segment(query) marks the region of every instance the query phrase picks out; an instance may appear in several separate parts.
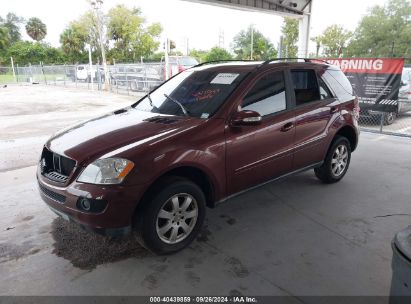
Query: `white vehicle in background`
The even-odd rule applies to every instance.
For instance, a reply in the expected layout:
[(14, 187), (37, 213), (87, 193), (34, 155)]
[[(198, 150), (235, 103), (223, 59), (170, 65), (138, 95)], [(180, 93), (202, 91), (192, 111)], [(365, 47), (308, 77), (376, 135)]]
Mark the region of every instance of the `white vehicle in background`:
[(99, 73), (97, 73), (97, 69), (93, 66), (91, 70), (89, 65), (80, 65), (76, 67), (76, 79), (80, 81), (91, 82), (91, 77), (93, 77), (93, 81), (96, 82), (104, 82), (104, 70), (101, 68), (98, 69)]
[(403, 70), (399, 95), (398, 106), (398, 114), (406, 113), (407, 112), (411, 111), (411, 67), (405, 67)]
[[(169, 56), (168, 61), (169, 69), (169, 73), (168, 78), (170, 78), (187, 69), (199, 64), (199, 63), (194, 57), (188, 56)], [(166, 77), (165, 70), (163, 73), (165, 79)], [(162, 61), (164, 60), (163, 58)]]

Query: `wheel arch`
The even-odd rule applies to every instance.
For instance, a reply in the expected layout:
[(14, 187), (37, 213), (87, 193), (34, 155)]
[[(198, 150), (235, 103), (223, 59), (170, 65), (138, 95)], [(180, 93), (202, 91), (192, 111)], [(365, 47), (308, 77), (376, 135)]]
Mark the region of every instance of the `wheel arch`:
[(342, 136), (347, 138), (350, 143), (351, 149), (352, 152), (356, 150), (358, 143), (358, 135), (354, 128), (351, 126), (346, 125), (339, 129), (335, 134), (334, 138), (335, 140), (336, 136)]
[(206, 206), (212, 208), (215, 206), (215, 187), (213, 181), (205, 171), (195, 166), (191, 165), (182, 165), (177, 167), (171, 168), (164, 172), (155, 179), (146, 190), (142, 196), (140, 202), (136, 208), (133, 216), (136, 216), (144, 207), (148, 201), (149, 197), (153, 195), (157, 191), (158, 187), (166, 178), (174, 176), (179, 177), (185, 178), (193, 182), (200, 187), (204, 194), (206, 199)]

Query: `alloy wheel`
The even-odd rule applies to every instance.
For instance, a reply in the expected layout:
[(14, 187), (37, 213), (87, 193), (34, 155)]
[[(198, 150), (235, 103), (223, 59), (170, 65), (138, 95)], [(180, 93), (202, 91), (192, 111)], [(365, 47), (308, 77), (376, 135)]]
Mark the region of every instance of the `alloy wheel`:
[(338, 177), (342, 175), (347, 167), (348, 163), (348, 158), (349, 156), (347, 146), (343, 145), (339, 145), (335, 150), (332, 157), (331, 166), (332, 174), (336, 177)]
[(188, 237), (193, 230), (197, 221), (198, 215), (199, 213), (197, 201), (191, 194), (184, 193), (174, 195), (167, 200), (160, 209), (160, 210), (157, 216), (156, 225), (157, 236), (164, 242), (168, 244), (176, 244)]

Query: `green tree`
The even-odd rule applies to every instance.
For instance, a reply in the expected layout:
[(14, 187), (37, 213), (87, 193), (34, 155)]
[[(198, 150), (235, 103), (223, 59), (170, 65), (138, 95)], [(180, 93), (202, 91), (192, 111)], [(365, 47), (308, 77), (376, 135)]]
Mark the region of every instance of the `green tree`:
[(46, 64), (63, 64), (66, 60), (62, 51), (49, 45), (45, 43), (25, 41), (20, 41), (15, 43), (9, 47), (7, 52), (8, 56), (12, 56), (16, 64), (22, 65), (33, 64), (38, 64), (42, 62)]
[(233, 57), (228, 51), (223, 48), (217, 47), (215, 47), (211, 49), (205, 57), (205, 61), (212, 61), (225, 60), (229, 60), (233, 59)]
[(6, 19), (4, 19), (0, 17), (0, 26), (2, 27), (6, 27), (8, 30), (10, 39), (10, 43), (14, 43), (21, 40), (20, 24), (24, 23), (24, 18), (20, 17), (15, 14), (10, 12), (6, 15)]
[(197, 61), (201, 63), (206, 61), (206, 59), (205, 59), (208, 53), (208, 51), (204, 50), (191, 49), (189, 55), (189, 56), (194, 57)]
[(346, 54), (349, 56), (356, 56), (375, 57), (380, 56), (409, 57), (411, 53), (410, 47), (411, 43), (411, 3), (406, 0), (389, 0), (385, 6), (375, 6), (370, 9), (367, 15), (363, 17), (354, 33), (353, 37)]
[(147, 57), (155, 51), (159, 46), (159, 42), (158, 40), (162, 31), (162, 27), (158, 22), (147, 26), (145, 24), (145, 20), (141, 15), (141, 10), (138, 8), (129, 8), (123, 5), (117, 5), (108, 12), (107, 34), (109, 39), (114, 41), (114, 48), (109, 53), (109, 57), (114, 58), (118, 61), (136, 61), (140, 60), (140, 57)]
[(264, 37), (262, 33), (255, 29), (250, 25), (247, 30), (243, 30), (238, 33), (233, 40), (233, 50), (236, 55), (237, 59), (247, 60), (251, 58), (251, 43), (253, 39), (253, 59), (258, 60), (266, 60), (277, 56), (277, 52), (273, 45), (268, 38)]
[(314, 38), (316, 42), (321, 44), (323, 48), (324, 55), (327, 57), (340, 57), (343, 53), (343, 52), (347, 45), (348, 40), (352, 37), (352, 32), (345, 30), (342, 26), (336, 25), (331, 25), (325, 29), (323, 33), (319, 36)]
[(286, 57), (293, 58), (297, 57), (298, 49), (297, 42), (298, 44), (299, 32), (299, 21), (296, 19), (285, 17), (282, 26), (283, 44), (282, 57)]
[[(93, 61), (102, 61), (99, 59), (101, 54), (97, 24), (96, 16), (92, 10), (85, 13), (78, 18), (70, 23), (60, 36), (60, 41), (62, 49), (71, 63), (88, 62), (88, 50), (86, 49), (86, 45), (90, 45), (92, 50), (92, 57)], [(108, 41), (102, 41), (106, 48), (108, 48)], [(103, 28), (105, 25), (103, 21)]]
[(10, 37), (9, 33), (8, 28), (1, 26), (0, 27), (0, 51), (2, 50), (4, 51), (10, 44)]
[(26, 24), (25, 28), (27, 33), (32, 39), (36, 41), (40, 41), (44, 39), (47, 33), (47, 28), (45, 24), (38, 18), (34, 17), (31, 17)]
[(87, 57), (87, 53), (85, 50), (85, 44), (87, 40), (87, 35), (84, 34), (77, 23), (71, 23), (68, 28), (66, 28), (60, 36), (60, 41), (62, 50), (66, 55), (69, 62), (74, 63), (84, 62)]

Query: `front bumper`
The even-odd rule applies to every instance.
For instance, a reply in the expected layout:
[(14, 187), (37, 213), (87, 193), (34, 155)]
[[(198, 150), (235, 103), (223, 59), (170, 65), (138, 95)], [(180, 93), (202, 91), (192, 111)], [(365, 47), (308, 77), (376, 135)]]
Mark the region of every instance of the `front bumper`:
[[(38, 167), (37, 174), (40, 194), (43, 200), (51, 209), (54, 212), (66, 220), (77, 223), (86, 230), (96, 232), (103, 235), (118, 236), (129, 234), (132, 227), (133, 214), (145, 190), (145, 185), (132, 186), (112, 185), (97, 185), (74, 182), (66, 186), (56, 186), (43, 176)], [(85, 198), (93, 200), (103, 201), (106, 203), (105, 208), (101, 211), (96, 213), (86, 212), (78, 208), (78, 204), (79, 198)]]

